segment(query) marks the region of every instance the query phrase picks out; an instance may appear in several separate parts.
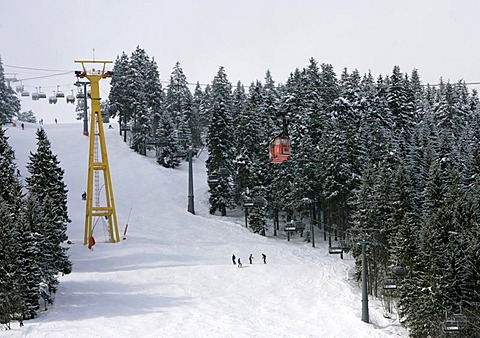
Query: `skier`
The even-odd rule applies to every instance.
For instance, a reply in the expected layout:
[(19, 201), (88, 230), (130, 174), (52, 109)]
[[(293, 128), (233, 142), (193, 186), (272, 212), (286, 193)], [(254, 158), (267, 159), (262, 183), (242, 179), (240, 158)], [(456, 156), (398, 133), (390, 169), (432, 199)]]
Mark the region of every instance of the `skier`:
[(265, 265), (266, 263), (266, 255), (262, 253), (262, 258)]
[(25, 123), (21, 123), (21, 127), (23, 131), (25, 126), (24, 124)]
[(250, 254), (249, 259), (249, 263), (252, 264), (252, 262), (253, 258), (254, 258), (252, 254)]
[(17, 177), (20, 177), (21, 175), (20, 171), (21, 170), (17, 169)]
[(236, 265), (236, 258), (234, 254), (233, 253), (232, 258), (233, 265)]
[(82, 200), (86, 200), (86, 196), (87, 196), (86, 192), (84, 191), (81, 196), (82, 198)]
[(238, 258), (238, 267), (241, 268), (242, 268), (242, 264), (240, 258)]
[(57, 124), (58, 120), (57, 122), (57, 118), (55, 118), (55, 124)]

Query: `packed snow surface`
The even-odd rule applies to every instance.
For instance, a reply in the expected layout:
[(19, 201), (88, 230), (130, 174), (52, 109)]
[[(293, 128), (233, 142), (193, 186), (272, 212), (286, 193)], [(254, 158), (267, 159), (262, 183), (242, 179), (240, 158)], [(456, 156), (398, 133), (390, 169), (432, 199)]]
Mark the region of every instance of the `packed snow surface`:
[[(1, 331), (1, 336), (48, 337), (350, 337), (408, 337), (407, 331), (400, 326), (396, 313), (386, 318), (381, 300), (369, 298), (370, 323), (361, 322), (361, 288), (353, 276), (353, 258), (348, 254), (343, 261), (338, 255), (329, 255), (322, 235), (318, 230), (315, 249), (296, 234), (289, 243), (282, 230), (276, 238), (269, 230), (266, 237), (251, 233), (245, 226), (242, 211), (232, 211), (225, 217), (208, 214), (208, 189), (205, 166), (206, 152), (194, 159), (195, 216), (187, 212), (188, 164), (184, 162), (178, 169), (167, 169), (158, 165), (153, 157), (145, 157), (133, 152), (119, 135), (117, 127), (105, 130), (119, 228), (122, 235), (128, 221), (127, 239), (115, 244), (107, 243), (102, 220), (95, 225), (94, 235), (97, 243), (91, 251), (83, 244), (85, 205), (80, 196), (86, 188), (89, 138), (82, 135), (82, 123), (43, 125), (64, 171), (64, 179), (69, 191), (68, 200), (69, 215), (72, 221), (68, 226), (69, 252), (73, 265), (73, 273), (61, 277), (55, 303), (21, 328), (14, 321), (11, 331)], [(25, 168), (30, 152), (36, 152), (36, 124), (25, 124), (25, 129), (6, 125), (10, 144), (15, 150), (17, 164), (24, 178), (28, 173)], [(232, 253), (241, 258), (244, 268), (239, 268), (231, 262)], [(263, 252), (267, 257), (267, 265), (260, 260)], [(254, 256), (253, 264), (247, 264), (250, 253)]]

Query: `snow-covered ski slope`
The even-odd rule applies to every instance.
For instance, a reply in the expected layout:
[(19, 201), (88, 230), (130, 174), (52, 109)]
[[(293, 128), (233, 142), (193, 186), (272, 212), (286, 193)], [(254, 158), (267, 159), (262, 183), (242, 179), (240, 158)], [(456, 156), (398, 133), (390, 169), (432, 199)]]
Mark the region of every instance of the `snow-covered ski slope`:
[[(114, 130), (105, 129), (119, 227), (122, 234), (131, 209), (127, 239), (117, 244), (105, 243), (105, 235), (100, 222), (95, 229), (96, 244), (91, 251), (83, 243), (85, 202), (81, 200), (81, 194), (86, 188), (88, 137), (82, 136), (82, 123), (43, 125), (65, 173), (64, 178), (69, 190), (68, 204), (71, 223), (68, 227), (68, 235), (71, 242), (69, 253), (74, 265), (72, 274), (61, 277), (55, 303), (21, 328), (13, 322), (13, 330), (0, 332), (1, 336), (49, 337), (350, 337), (408, 337), (396, 319), (385, 319), (380, 300), (370, 299), (370, 325), (361, 321), (361, 290), (352, 277), (353, 260), (348, 254), (343, 262), (338, 256), (329, 255), (324, 241), (317, 237), (317, 247), (313, 248), (298, 237), (287, 243), (284, 235), (263, 237), (252, 233), (243, 226), (243, 215), (237, 212), (227, 218), (208, 214), (208, 189), (206, 181), (205, 156), (194, 159), (195, 216), (187, 212), (187, 163), (176, 169), (166, 169), (156, 164), (154, 159), (133, 153), (118, 134), (117, 125)], [(38, 125), (26, 124), (25, 129), (8, 126), (9, 142), (15, 150), (17, 164), (24, 178), (27, 173), (25, 167), (30, 152), (36, 149), (35, 131)], [(240, 269), (231, 263), (232, 253), (242, 259), (244, 268)], [(261, 261), (261, 253), (267, 254), (267, 265)], [(250, 253), (255, 257), (252, 265), (247, 263)]]

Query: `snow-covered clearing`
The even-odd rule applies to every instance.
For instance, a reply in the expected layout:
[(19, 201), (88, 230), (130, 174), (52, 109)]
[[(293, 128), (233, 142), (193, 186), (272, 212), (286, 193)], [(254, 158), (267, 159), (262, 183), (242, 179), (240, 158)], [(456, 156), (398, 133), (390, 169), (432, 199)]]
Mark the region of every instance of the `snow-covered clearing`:
[[(244, 227), (243, 213), (236, 211), (225, 217), (209, 215), (205, 163), (205, 155), (194, 159), (195, 216), (187, 212), (187, 188), (188, 166), (185, 162), (179, 169), (166, 169), (156, 164), (153, 158), (143, 157), (131, 151), (118, 134), (117, 125), (114, 130), (105, 129), (119, 227), (122, 234), (131, 209), (127, 239), (117, 244), (106, 243), (103, 228), (100, 224), (95, 228), (96, 245), (90, 251), (83, 243), (85, 202), (80, 199), (87, 182), (88, 137), (82, 136), (82, 123), (44, 125), (54, 153), (58, 155), (69, 192), (68, 203), (71, 222), (68, 227), (68, 236), (73, 243), (68, 250), (74, 265), (72, 274), (61, 277), (55, 303), (21, 328), (14, 322), (12, 331), (2, 331), (1, 336), (54, 337), (347, 337), (408, 337), (396, 319), (385, 319), (380, 300), (370, 299), (370, 325), (361, 321), (361, 291), (352, 276), (353, 259), (347, 254), (344, 260), (329, 254), (324, 238), (317, 238), (317, 247), (313, 248), (296, 235), (289, 243), (283, 233), (279, 237), (255, 235)], [(38, 125), (26, 124), (25, 130), (8, 126), (9, 143), (15, 150), (17, 165), (23, 175), (27, 174), (25, 167), (30, 152), (36, 149), (35, 131)], [(244, 268), (240, 269), (231, 263), (232, 253), (242, 259)], [(261, 261), (261, 253), (267, 254), (267, 265)], [(252, 265), (247, 263), (250, 253), (255, 257)]]

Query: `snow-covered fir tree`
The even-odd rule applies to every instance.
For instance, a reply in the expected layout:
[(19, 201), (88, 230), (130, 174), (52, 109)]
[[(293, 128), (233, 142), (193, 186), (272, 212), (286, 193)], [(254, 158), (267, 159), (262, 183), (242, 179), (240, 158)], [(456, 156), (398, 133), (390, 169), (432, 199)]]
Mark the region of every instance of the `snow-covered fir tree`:
[(209, 180), (210, 194), (210, 213), (214, 214), (218, 209), (222, 215), (226, 215), (226, 209), (232, 207), (234, 203), (234, 191), (232, 185), (232, 176), (234, 172), (235, 164), (234, 158), (235, 150), (235, 145), (232, 137), (233, 133), (232, 112), (232, 92), (231, 85), (227, 78), (224, 68), (220, 67), (212, 83), (211, 96), (211, 121), (208, 132), (207, 139), (207, 145), (209, 156), (206, 162), (207, 170), (207, 174), (211, 177), (215, 176), (218, 178)]
[(6, 84), (3, 65), (2, 60), (0, 55), (0, 125), (12, 121), (13, 117), (17, 115), (20, 111), (20, 101), (12, 88), (11, 88)]
[(38, 201), (42, 201), (41, 207), (35, 211), (37, 220), (32, 226), (32, 231), (36, 232), (43, 239), (39, 245), (39, 264), (41, 268), (42, 276), (42, 281), (48, 287), (47, 301), (52, 302), (51, 294), (55, 292), (58, 282), (58, 273), (66, 274), (70, 273), (72, 269), (72, 265), (67, 254), (67, 248), (63, 245), (67, 238), (66, 232), (67, 225), (70, 221), (67, 208), (67, 190), (63, 178), (64, 172), (56, 155), (52, 153), (51, 146), (46, 133), (43, 128), (39, 128), (36, 133), (37, 141), (37, 151), (31, 154), (27, 168), (30, 174), (26, 179), (28, 192), (31, 198)]

